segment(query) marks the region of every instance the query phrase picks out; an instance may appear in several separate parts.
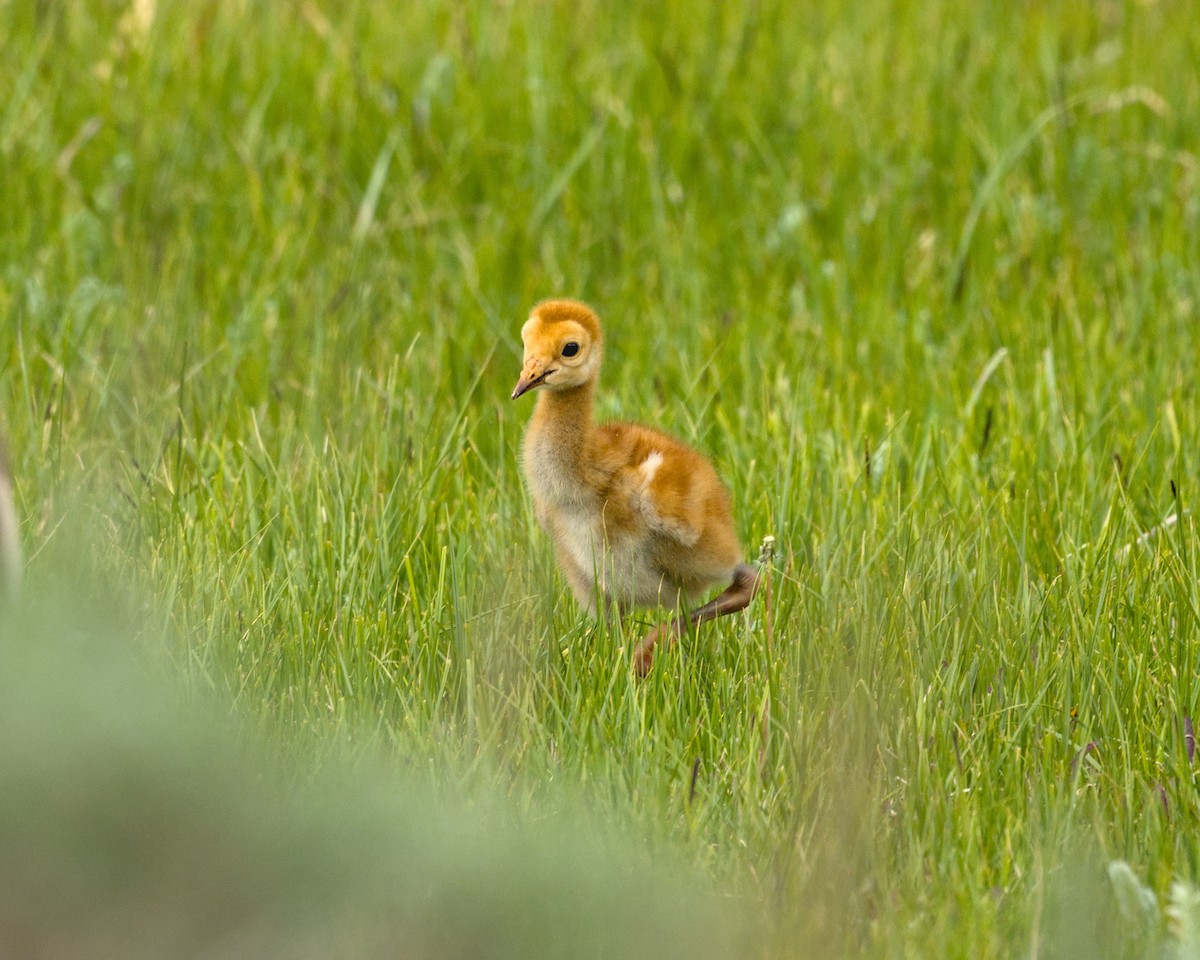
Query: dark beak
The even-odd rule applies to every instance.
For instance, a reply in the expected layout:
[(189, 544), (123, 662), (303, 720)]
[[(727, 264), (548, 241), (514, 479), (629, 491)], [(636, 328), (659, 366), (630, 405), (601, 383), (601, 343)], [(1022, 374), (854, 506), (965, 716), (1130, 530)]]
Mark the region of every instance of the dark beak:
[(514, 389), (511, 395), (512, 399), (517, 399), (525, 393), (544, 383), (553, 370), (548, 370), (535, 377), (530, 377), (527, 372), (523, 372)]

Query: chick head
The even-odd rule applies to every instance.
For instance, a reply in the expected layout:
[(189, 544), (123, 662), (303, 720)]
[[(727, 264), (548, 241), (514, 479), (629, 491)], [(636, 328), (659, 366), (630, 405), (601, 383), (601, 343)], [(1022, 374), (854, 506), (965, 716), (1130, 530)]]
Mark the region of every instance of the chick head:
[(598, 318), (592, 310), (582, 303), (570, 300), (547, 300), (536, 305), (521, 330), (524, 352), (522, 372), (512, 395), (513, 400), (536, 387), (553, 391), (564, 391), (576, 388), (594, 380), (598, 373), (602, 354), (602, 334)]

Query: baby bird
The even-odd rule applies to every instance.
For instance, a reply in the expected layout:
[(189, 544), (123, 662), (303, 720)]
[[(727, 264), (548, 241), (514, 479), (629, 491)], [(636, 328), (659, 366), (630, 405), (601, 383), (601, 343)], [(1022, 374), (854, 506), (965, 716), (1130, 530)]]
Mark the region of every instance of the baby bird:
[(651, 665), (657, 642), (678, 636), (687, 624), (696, 624), (746, 608), (756, 591), (757, 569), (743, 562), (733, 523), (729, 495), (708, 460), (676, 439), (651, 428), (627, 423), (592, 423), (594, 396), (602, 355), (602, 330), (596, 314), (582, 302), (552, 299), (536, 305), (521, 331), (524, 348), (523, 368), (511, 398), (536, 390), (540, 394), (523, 442), (524, 471), (539, 522), (551, 535), (560, 565), (576, 598), (592, 613), (660, 605), (676, 607), (715, 584), (731, 584), (715, 599), (652, 630), (634, 654), (634, 669), (644, 677)]

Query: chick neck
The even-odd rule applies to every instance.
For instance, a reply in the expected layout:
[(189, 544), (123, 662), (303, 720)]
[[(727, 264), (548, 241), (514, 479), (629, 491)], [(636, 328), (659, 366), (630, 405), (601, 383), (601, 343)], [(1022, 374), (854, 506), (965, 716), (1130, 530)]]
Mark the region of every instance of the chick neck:
[(582, 451), (584, 441), (591, 429), (596, 382), (594, 378), (579, 386), (563, 390), (541, 390), (539, 394), (531, 428), (534, 432), (550, 434), (562, 452)]

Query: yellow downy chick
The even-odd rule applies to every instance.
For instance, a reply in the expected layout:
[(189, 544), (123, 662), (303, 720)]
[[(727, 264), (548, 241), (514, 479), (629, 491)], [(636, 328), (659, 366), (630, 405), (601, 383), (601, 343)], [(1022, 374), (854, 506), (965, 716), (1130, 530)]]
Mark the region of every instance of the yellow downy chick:
[(602, 357), (602, 330), (596, 314), (584, 304), (569, 300), (548, 300), (537, 305), (521, 330), (525, 362), (512, 399), (536, 389), (540, 394), (523, 443), (524, 470), (538, 520), (553, 538), (558, 561), (577, 599), (593, 614), (598, 605), (623, 613), (634, 607), (675, 606), (717, 584), (731, 584), (721, 595), (701, 607), (654, 629), (636, 650), (633, 666), (642, 676), (649, 670), (657, 641), (677, 636), (687, 623), (695, 624), (743, 609), (752, 600), (757, 584), (757, 569), (741, 562), (741, 551), (734, 529), (729, 495), (709, 461), (683, 443), (654, 429), (629, 423), (594, 424), (592, 417), (595, 388)]

